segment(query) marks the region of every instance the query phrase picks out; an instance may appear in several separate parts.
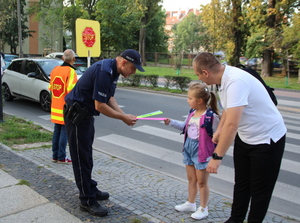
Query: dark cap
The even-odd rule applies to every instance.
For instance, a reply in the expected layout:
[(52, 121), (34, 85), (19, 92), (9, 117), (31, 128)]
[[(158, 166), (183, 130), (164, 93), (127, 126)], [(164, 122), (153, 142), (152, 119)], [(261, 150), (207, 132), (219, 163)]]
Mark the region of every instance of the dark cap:
[(122, 57), (130, 62), (132, 62), (139, 71), (143, 72), (145, 71), (141, 65), (142, 62), (140, 54), (136, 51), (132, 49), (128, 49), (124, 51), (123, 51), (120, 56)]

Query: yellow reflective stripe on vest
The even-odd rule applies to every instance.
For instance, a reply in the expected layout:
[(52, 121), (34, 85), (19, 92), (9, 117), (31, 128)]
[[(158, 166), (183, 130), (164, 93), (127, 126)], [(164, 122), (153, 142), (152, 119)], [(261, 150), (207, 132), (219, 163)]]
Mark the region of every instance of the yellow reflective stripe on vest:
[(51, 115), (51, 119), (59, 121), (64, 121), (64, 117), (57, 116), (53, 115)]
[(51, 112), (61, 114), (63, 114), (63, 110), (61, 109), (51, 108)]
[(75, 85), (76, 84), (72, 82), (74, 82), (75, 70), (71, 68), (70, 67), (71, 70), (70, 75), (69, 79), (70, 78), (68, 87), (67, 88), (67, 92), (71, 91), (74, 87)]

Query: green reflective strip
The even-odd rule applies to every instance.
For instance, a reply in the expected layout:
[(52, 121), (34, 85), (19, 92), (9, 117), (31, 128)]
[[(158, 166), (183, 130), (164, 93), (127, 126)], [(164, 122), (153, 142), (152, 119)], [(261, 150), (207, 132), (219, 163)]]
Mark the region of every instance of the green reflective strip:
[(63, 110), (61, 109), (59, 109), (51, 108), (51, 112), (58, 113), (59, 114), (63, 114)]
[(67, 90), (68, 92), (74, 88), (75, 84), (76, 83), (72, 83), (74, 82), (75, 74), (75, 70), (71, 68), (69, 69), (71, 69), (70, 78), (69, 84), (67, 88)]
[(51, 119), (60, 121), (64, 121), (64, 118), (59, 116), (51, 115)]

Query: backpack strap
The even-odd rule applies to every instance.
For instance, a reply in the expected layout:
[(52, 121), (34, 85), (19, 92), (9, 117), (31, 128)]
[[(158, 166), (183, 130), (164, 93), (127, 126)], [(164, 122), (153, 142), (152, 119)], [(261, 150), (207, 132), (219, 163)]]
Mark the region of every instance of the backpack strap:
[(212, 126), (213, 116), (214, 113), (212, 109), (208, 109), (206, 112), (204, 120), (204, 123), (199, 127), (203, 128), (205, 127), (207, 132), (210, 137), (214, 136), (213, 135), (213, 130)]
[[(184, 134), (186, 129), (186, 126), (184, 126), (183, 131), (179, 134)], [(189, 111), (189, 115), (194, 111), (196, 110), (194, 109), (190, 109)]]
[(266, 89), (269, 94), (270, 97), (275, 105), (277, 106), (278, 102), (276, 97), (273, 91), (274, 91), (274, 88), (272, 88), (266, 84), (259, 74), (253, 69), (252, 68), (248, 68), (241, 64), (238, 64), (237, 67), (240, 68), (245, 71), (249, 73), (261, 82)]

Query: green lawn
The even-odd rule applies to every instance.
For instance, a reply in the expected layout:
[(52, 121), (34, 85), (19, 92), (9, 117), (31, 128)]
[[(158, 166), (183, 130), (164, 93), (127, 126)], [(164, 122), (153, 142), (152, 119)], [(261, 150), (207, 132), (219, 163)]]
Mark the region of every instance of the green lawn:
[[(271, 77), (263, 78), (265, 80), (266, 84), (274, 88), (290, 89), (299, 90), (300, 90), (300, 84), (296, 82), (298, 82), (298, 78), (297, 76), (293, 76), (288, 79), (288, 80), (280, 75), (275, 75)], [(144, 66), (145, 72), (139, 74), (152, 75), (158, 75), (161, 77), (168, 75), (169, 76), (176, 76), (176, 70), (173, 66), (173, 68), (167, 67), (161, 67), (148, 65), (150, 66)], [(193, 70), (192, 68), (188, 69), (184, 68), (180, 70), (180, 75), (189, 77), (193, 80), (197, 80), (197, 76), (195, 75)]]

